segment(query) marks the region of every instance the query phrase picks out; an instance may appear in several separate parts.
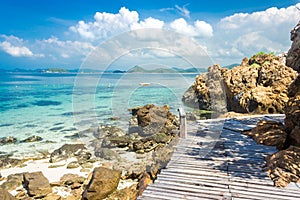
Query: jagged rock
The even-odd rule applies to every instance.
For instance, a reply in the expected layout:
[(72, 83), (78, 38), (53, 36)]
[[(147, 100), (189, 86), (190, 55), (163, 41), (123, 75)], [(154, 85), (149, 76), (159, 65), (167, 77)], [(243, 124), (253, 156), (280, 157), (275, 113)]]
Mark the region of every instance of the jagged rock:
[(67, 165), (67, 169), (72, 169), (80, 167), (80, 165), (77, 161), (73, 161), (71, 162)]
[(37, 198), (41, 198), (46, 196), (53, 191), (48, 180), (42, 173), (40, 170), (39, 172), (25, 173), (24, 174), (24, 186), (26, 189), (29, 196)]
[(192, 90), (190, 89), (185, 93), (182, 99), (184, 103), (193, 102), (197, 101), (200, 109), (211, 110), (222, 112), (227, 111), (220, 108), (225, 107), (229, 111), (244, 113), (282, 113), (288, 101), (287, 88), (296, 77), (297, 73), (290, 68), (282, 64), (282, 57), (269, 54), (260, 53), (253, 56), (249, 59), (245, 58), (240, 65), (230, 70), (223, 69), (216, 65), (209, 68), (209, 72), (201, 75), (197, 76), (195, 81), (192, 87), (197, 95), (197, 99), (187, 99), (186, 96), (194, 96), (189, 94)]
[(3, 189), (0, 189), (0, 199), (3, 200), (16, 200), (18, 199), (13, 196), (7, 191)]
[(19, 142), (24, 143), (34, 142), (41, 141), (43, 140), (43, 138), (39, 136), (34, 135), (32, 136), (31, 136)]
[(279, 150), (283, 149), (286, 140), (287, 134), (284, 129), (284, 125), (282, 123), (274, 121), (267, 121), (263, 120), (258, 122), (256, 127), (249, 131), (243, 133), (253, 138), (257, 143), (266, 145), (271, 146), (276, 146)]
[(288, 149), (280, 151), (266, 158), (267, 166), (268, 171), (269, 175), (274, 182), (275, 186), (280, 187), (285, 187), (291, 182), (299, 182), (300, 180), (300, 148), (298, 147), (290, 146)]
[(138, 192), (136, 184), (131, 185), (133, 186), (127, 187), (121, 190), (117, 190), (108, 197), (107, 196), (106, 200), (132, 200), (137, 199), (138, 195)]
[(115, 151), (111, 149), (107, 148), (99, 148), (101, 149), (96, 149), (95, 152), (95, 156), (108, 160), (116, 160), (120, 159), (120, 155)]
[(0, 157), (0, 168), (7, 167), (13, 167), (18, 165), (22, 163), (23, 161), (19, 159), (9, 157), (12, 155), (3, 155), (1, 156)]
[(149, 173), (144, 173), (143, 177), (139, 180), (138, 187), (138, 193), (140, 197), (149, 184), (153, 183), (153, 179), (152, 181), (150, 174), (149, 176)]
[(299, 22), (294, 28), (291, 32), (291, 35), (292, 45), (288, 52), (286, 60), (286, 65), (291, 67), (295, 70), (299, 72), (300, 72), (300, 33), (300, 20)]
[(49, 194), (49, 195), (43, 198), (42, 200), (62, 200), (63, 199), (60, 195), (56, 194)]
[(222, 74), (228, 69), (222, 69), (219, 65), (215, 65), (208, 68), (208, 73), (205, 73), (196, 77), (195, 81), (191, 87), (184, 93), (182, 100), (186, 105), (195, 108), (202, 110), (212, 110), (220, 112), (224, 112), (227, 110), (226, 105), (226, 98), (223, 85)]
[(17, 142), (17, 139), (15, 137), (11, 136), (6, 136), (8, 137), (4, 137), (0, 138), (0, 145), (13, 144)]
[(85, 144), (64, 144), (64, 145), (50, 154), (50, 161), (51, 163), (56, 162), (60, 162), (58, 161), (69, 159), (67, 158), (75, 157), (78, 159), (79, 163), (83, 163), (89, 159), (90, 159), (91, 155), (91, 154), (84, 145)]
[(62, 186), (70, 186), (72, 190), (73, 189), (77, 189), (81, 187), (85, 180), (85, 178), (80, 176), (76, 174), (67, 174), (63, 175), (60, 179), (59, 185)]
[(120, 171), (110, 169), (101, 167), (98, 167), (94, 169), (92, 177), (84, 192), (82, 196), (83, 200), (96, 200), (103, 199), (105, 198), (116, 190), (120, 179), (121, 175)]
[(130, 109), (132, 113), (132, 118), (131, 123), (129, 129), (129, 133), (133, 133), (136, 132), (141, 136), (149, 136), (159, 132), (169, 134), (171, 134), (173, 131), (178, 129), (178, 120), (175, 115), (172, 114), (169, 110), (169, 106), (166, 105), (161, 107), (158, 107), (152, 104), (148, 104), (148, 105), (141, 107), (134, 108)]
[(94, 135), (97, 139), (102, 138), (106, 136), (111, 136), (120, 137), (126, 135), (126, 132), (123, 130), (115, 126), (111, 126), (107, 125), (105, 126), (99, 126), (95, 132), (94, 130)]
[(23, 173), (18, 173), (20, 174), (12, 174), (8, 176), (6, 181), (1, 185), (1, 188), (6, 190), (11, 191), (22, 185), (24, 179), (23, 178)]

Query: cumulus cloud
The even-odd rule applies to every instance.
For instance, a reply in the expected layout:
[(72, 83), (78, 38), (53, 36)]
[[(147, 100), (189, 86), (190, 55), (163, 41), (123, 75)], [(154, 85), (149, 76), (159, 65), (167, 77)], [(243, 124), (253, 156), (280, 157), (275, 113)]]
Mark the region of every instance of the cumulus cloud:
[(196, 20), (193, 25), (188, 24), (185, 19), (181, 18), (179, 18), (170, 23), (170, 27), (174, 30), (178, 32), (189, 36), (196, 37), (212, 37), (213, 35), (213, 29), (211, 25), (203, 21)]
[(273, 7), (262, 11), (250, 13), (237, 13), (221, 19), (214, 29), (214, 34), (213, 41), (209, 44), (209, 48), (212, 54), (220, 59), (237, 58), (241, 58), (243, 56), (250, 56), (260, 51), (280, 53), (285, 52), (290, 48), (290, 35), (289, 31), (296, 25), (300, 17), (300, 11), (295, 7), (300, 7), (300, 4), (299, 4), (285, 8), (279, 8)]
[(12, 35), (11, 36), (1, 35), (1, 39), (2, 38), (6, 41), (0, 42), (0, 48), (5, 52), (10, 55), (14, 57), (42, 57), (45, 55), (41, 54), (34, 54), (29, 48), (24, 45), (24, 43), (23, 39), (16, 37)]

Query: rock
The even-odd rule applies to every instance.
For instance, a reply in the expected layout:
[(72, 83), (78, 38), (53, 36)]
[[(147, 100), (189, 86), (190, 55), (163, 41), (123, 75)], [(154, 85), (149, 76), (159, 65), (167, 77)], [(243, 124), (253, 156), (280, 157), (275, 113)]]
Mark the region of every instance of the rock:
[(116, 170), (113, 170), (101, 167), (98, 167), (94, 169), (92, 177), (84, 192), (82, 196), (83, 200), (96, 200), (103, 199), (105, 198), (116, 190), (121, 176), (121, 172)]
[[(85, 178), (80, 176), (76, 174), (66, 174), (61, 177), (59, 185), (69, 187), (73, 190), (81, 188), (81, 187), (86, 179)], [(76, 196), (78, 196), (77, 194)]]
[(43, 175), (41, 171), (37, 172), (27, 173), (24, 173), (24, 186), (26, 189), (29, 196), (37, 198), (41, 198), (46, 196), (53, 191), (52, 190), (52, 189), (47, 178)]
[(150, 175), (148, 173), (144, 173), (143, 177), (139, 180), (138, 187), (138, 195), (141, 196), (146, 188), (149, 184), (153, 183), (153, 182)]
[(294, 28), (291, 32), (291, 35), (292, 45), (288, 52), (286, 60), (286, 65), (293, 68), (295, 70), (299, 72), (300, 72), (300, 35), (300, 20), (299, 22)]
[(132, 200), (137, 199), (138, 195), (137, 185), (135, 184), (129, 187), (127, 187), (121, 190), (117, 190), (108, 197), (107, 196), (106, 200)]
[(120, 155), (115, 151), (111, 149), (107, 148), (102, 148), (95, 150), (95, 156), (108, 160), (116, 160), (120, 159)]
[(0, 145), (13, 144), (17, 142), (17, 139), (15, 137), (11, 136), (6, 136), (8, 137), (4, 137), (0, 138)]
[(49, 195), (43, 198), (42, 200), (62, 200), (63, 199), (60, 195), (56, 194), (49, 194)]
[(106, 136), (120, 137), (126, 135), (126, 132), (123, 130), (115, 126), (105, 125), (107, 126), (101, 126), (97, 128), (98, 129), (94, 131), (94, 135), (97, 139), (102, 138)]
[(18, 199), (13, 196), (7, 191), (3, 189), (0, 189), (0, 199), (3, 200), (16, 200)]
[(4, 182), (1, 186), (1, 188), (9, 191), (15, 190), (16, 188), (22, 185), (24, 179), (23, 178), (23, 174), (21, 173), (17, 174), (12, 174), (8, 176), (6, 182)]
[(285, 187), (291, 182), (299, 182), (300, 180), (300, 148), (298, 147), (290, 146), (288, 149), (280, 151), (266, 158), (267, 166), (267, 168), (269, 175), (274, 182), (275, 186), (280, 187)]
[(13, 167), (18, 165), (22, 163), (23, 163), (23, 161), (19, 159), (9, 157), (12, 155), (2, 155), (4, 156), (0, 156), (0, 168), (7, 167)]
[(284, 125), (282, 123), (274, 121), (267, 121), (263, 120), (258, 122), (256, 127), (254, 128), (250, 131), (242, 132), (245, 134), (253, 138), (258, 144), (262, 144), (270, 146), (276, 146), (279, 150), (283, 149), (286, 140), (287, 134), (284, 129)]
[(32, 142), (42, 141), (44, 139), (42, 137), (34, 135), (35, 136), (31, 136), (19, 142), (23, 143), (27, 143)]
[[(191, 88), (185, 93), (182, 100), (187, 105), (191, 102), (196, 102), (199, 104), (198, 109), (212, 110), (224, 113), (224, 111), (232, 111), (242, 113), (283, 113), (286, 105), (288, 101), (287, 90), (288, 87), (296, 77), (297, 73), (290, 68), (282, 64), (282, 57), (269, 54), (260, 53), (251, 57), (248, 61), (247, 57), (242, 61), (241, 65), (229, 70), (221, 68), (217, 65), (210, 67), (208, 73), (197, 76), (195, 81)], [(189, 95), (194, 92), (197, 99), (189, 99), (189, 97), (195, 98), (195, 95)]]
[(80, 165), (77, 161), (73, 161), (71, 162), (67, 165), (67, 169), (72, 169), (80, 167)]
[(50, 160), (49, 160), (51, 163), (56, 162), (60, 162), (58, 161), (69, 159), (67, 158), (75, 157), (78, 159), (79, 163), (83, 163), (87, 161), (91, 156), (91, 154), (84, 145), (85, 144), (64, 144), (62, 147), (56, 150), (50, 154)]
[(132, 118), (131, 123), (129, 129), (129, 133), (132, 133), (137, 132), (140, 136), (144, 137), (145, 136), (150, 136), (154, 134), (159, 132), (169, 134), (173, 131), (178, 129), (178, 120), (175, 115), (174, 115), (169, 111), (169, 107), (167, 105), (160, 107), (158, 107), (152, 104), (149, 104), (142, 107), (139, 107), (130, 109), (132, 113)]

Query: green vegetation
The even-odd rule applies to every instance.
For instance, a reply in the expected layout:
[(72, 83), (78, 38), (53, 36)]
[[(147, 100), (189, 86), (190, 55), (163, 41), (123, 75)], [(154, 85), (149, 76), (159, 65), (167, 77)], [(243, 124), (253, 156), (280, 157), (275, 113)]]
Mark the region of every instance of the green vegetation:
[(250, 65), (250, 68), (260, 69), (261, 67), (259, 64), (255, 63), (254, 63)]
[(266, 53), (261, 51), (254, 55), (255, 56), (266, 55), (270, 55), (275, 56), (275, 53), (273, 52)]

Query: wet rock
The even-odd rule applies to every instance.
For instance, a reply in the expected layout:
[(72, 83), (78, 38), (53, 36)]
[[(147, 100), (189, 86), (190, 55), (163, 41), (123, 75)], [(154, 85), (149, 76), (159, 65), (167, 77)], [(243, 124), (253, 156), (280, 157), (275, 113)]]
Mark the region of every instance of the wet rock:
[[(221, 110), (223, 105), (229, 111), (244, 113), (283, 113), (288, 100), (287, 92), (287, 88), (296, 77), (297, 73), (290, 68), (284, 65), (281, 56), (275, 56), (271, 54), (266, 54), (260, 53), (251, 57), (248, 61), (247, 57), (242, 61), (241, 65), (229, 70), (221, 68), (217, 65), (210, 67), (208, 73), (197, 76), (195, 81), (191, 88), (183, 95), (183, 102), (189, 106), (188, 102), (198, 102), (198, 109), (213, 110), (220, 112), (227, 110), (225, 109)], [(186, 97), (195, 97), (195, 95), (188, 95), (192, 92), (196, 93), (196, 99), (190, 99)], [(224, 103), (226, 104), (222, 104), (222, 98)], [(213, 105), (217, 105), (214, 109)]]
[(146, 166), (152, 162), (150, 161), (147, 163), (143, 163), (125, 162), (119, 162), (114, 164), (113, 167), (114, 170), (122, 171), (122, 175), (121, 177), (123, 180), (128, 179), (133, 179), (131, 180), (137, 179), (141, 179), (143, 175), (146, 170)]
[(275, 186), (280, 187), (285, 187), (291, 182), (299, 182), (300, 180), (300, 148), (298, 147), (290, 146), (288, 149), (280, 151), (266, 158), (267, 166), (267, 168), (269, 175), (274, 182)]
[(105, 198), (116, 190), (120, 179), (121, 175), (120, 171), (114, 170), (109, 169), (101, 167), (99, 167), (94, 169), (92, 177), (84, 192), (82, 196), (83, 200), (94, 200), (103, 199)]
[(24, 186), (26, 189), (29, 196), (37, 198), (41, 198), (46, 196), (53, 191), (52, 190), (52, 189), (47, 178), (41, 173), (43, 172), (34, 172), (30, 173), (24, 173)]
[(43, 138), (39, 136), (34, 135), (32, 136), (31, 136), (19, 142), (24, 143), (34, 142), (41, 141), (43, 140)]
[(105, 125), (107, 126), (101, 126), (97, 128), (94, 132), (95, 139), (96, 138), (102, 138), (106, 136), (116, 137), (120, 137), (126, 135), (126, 132), (123, 130), (115, 126)]
[(107, 148), (99, 148), (101, 149), (97, 149), (95, 152), (95, 156), (108, 160), (116, 160), (120, 159), (120, 155), (115, 151), (111, 149)]
[(9, 191), (15, 190), (16, 188), (22, 185), (24, 179), (23, 178), (23, 173), (18, 173), (20, 174), (12, 174), (8, 176), (6, 182), (4, 182), (1, 186), (1, 188)]
[(85, 144), (64, 144), (62, 147), (56, 150), (50, 154), (50, 161), (51, 163), (56, 162), (60, 162), (58, 161), (69, 159), (67, 158), (75, 157), (77, 158), (79, 163), (83, 163), (90, 159), (91, 155), (91, 154), (84, 145)]
[(13, 144), (17, 142), (17, 139), (15, 137), (11, 136), (6, 136), (8, 137), (4, 137), (0, 138), (0, 145)]
[(3, 200), (16, 200), (18, 199), (13, 196), (7, 191), (3, 189), (0, 189), (0, 199)]
[(285, 143), (287, 135), (287, 134), (284, 129), (284, 125), (282, 123), (274, 121), (267, 121), (263, 120), (258, 122), (256, 127), (254, 128), (250, 131), (242, 132), (245, 134), (253, 138), (257, 143), (266, 145), (271, 146), (275, 146), (280, 150), (284, 148)]

